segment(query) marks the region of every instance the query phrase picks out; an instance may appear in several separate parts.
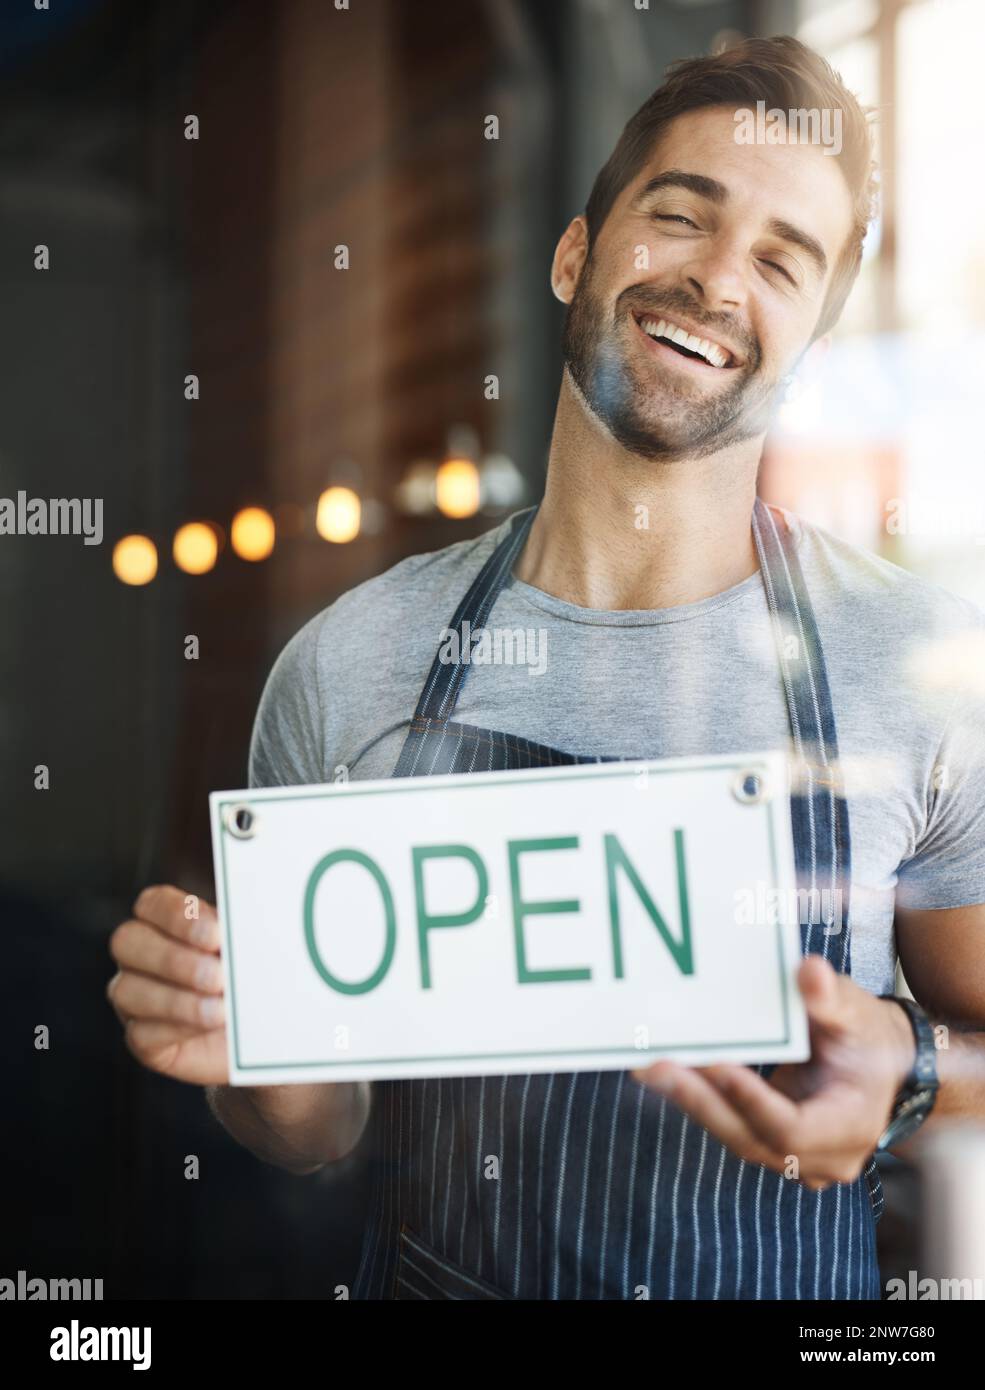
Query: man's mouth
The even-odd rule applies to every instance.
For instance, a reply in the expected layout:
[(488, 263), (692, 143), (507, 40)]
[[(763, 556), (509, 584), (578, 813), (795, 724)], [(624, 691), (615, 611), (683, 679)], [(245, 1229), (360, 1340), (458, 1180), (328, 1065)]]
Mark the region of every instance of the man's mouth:
[(653, 341), (661, 344), (682, 356), (702, 363), (717, 370), (726, 370), (741, 365), (736, 355), (731, 349), (715, 340), (702, 336), (670, 319), (634, 311), (633, 317), (644, 334)]

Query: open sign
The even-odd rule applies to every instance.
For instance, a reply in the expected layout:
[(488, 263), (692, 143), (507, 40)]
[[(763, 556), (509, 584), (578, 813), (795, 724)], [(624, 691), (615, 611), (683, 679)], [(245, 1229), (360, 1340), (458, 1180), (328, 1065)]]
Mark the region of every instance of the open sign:
[(588, 766), (215, 793), (210, 796), (219, 912), (223, 923), (231, 1077), (234, 1084), (638, 1067), (662, 1054), (690, 1062), (799, 1060), (807, 1055), (805, 1018), (793, 977), (801, 954), (796, 916), (772, 911), (759, 921), (735, 910), (742, 895), (768, 884), (773, 902), (795, 900), (788, 787), (781, 754)]

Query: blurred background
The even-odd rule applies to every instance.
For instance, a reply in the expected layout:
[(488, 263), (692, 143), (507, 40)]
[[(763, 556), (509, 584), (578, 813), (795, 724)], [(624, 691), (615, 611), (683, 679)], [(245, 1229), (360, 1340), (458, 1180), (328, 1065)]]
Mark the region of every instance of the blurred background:
[[(626, 119), (660, 82), (666, 63), (758, 34), (794, 33), (824, 53), (878, 118), (884, 205), (823, 375), (783, 407), (763, 464), (762, 494), (981, 603), (985, 602), (985, 482), (979, 414), (985, 352), (985, 204), (976, 107), (985, 15), (978, 0), (650, 0), (493, 0), (259, 0), (62, 0), (49, 11), (0, 9), (0, 277), (7, 362), (0, 387), (0, 496), (104, 498), (104, 543), (87, 548), (80, 537), (2, 536), (0, 560), (7, 638), (0, 649), (2, 1035), (9, 1071), (0, 1226), (0, 1274), (104, 1278), (106, 1297), (327, 1297), (354, 1277), (366, 1193), (361, 1157), (303, 1181), (260, 1166), (214, 1125), (200, 1092), (145, 1074), (128, 1055), (103, 993), (111, 972), (105, 941), (143, 884), (167, 880), (212, 898), (207, 792), (245, 785), (248, 737), (263, 678), (288, 636), (341, 592), (408, 555), (476, 534), (540, 494), (558, 379), (561, 312), (546, 278), (557, 235), (582, 206)], [(911, 1267), (913, 1192), (906, 1171), (889, 1175), (890, 1210), (881, 1225), (885, 1275)], [(185, 1179), (187, 1154), (201, 1159), (200, 1180)], [(37, 1026), (50, 1028), (50, 1050), (34, 1050)], [(49, 247), (50, 269), (35, 270), (37, 245)], [(34, 789), (39, 764), (51, 770), (48, 790)]]

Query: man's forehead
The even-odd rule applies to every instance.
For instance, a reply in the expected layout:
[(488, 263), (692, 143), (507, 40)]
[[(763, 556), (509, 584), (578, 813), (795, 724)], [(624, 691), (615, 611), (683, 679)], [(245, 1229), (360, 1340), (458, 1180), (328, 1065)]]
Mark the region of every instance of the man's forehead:
[(625, 194), (627, 206), (639, 200), (659, 177), (675, 170), (692, 175), (691, 191), (721, 206), (744, 204), (754, 210), (763, 223), (778, 219), (805, 227), (823, 244), (831, 266), (853, 225), (852, 199), (838, 160), (817, 145), (806, 144), (743, 144), (735, 140), (737, 127), (732, 106), (699, 109), (676, 116), (664, 129)]

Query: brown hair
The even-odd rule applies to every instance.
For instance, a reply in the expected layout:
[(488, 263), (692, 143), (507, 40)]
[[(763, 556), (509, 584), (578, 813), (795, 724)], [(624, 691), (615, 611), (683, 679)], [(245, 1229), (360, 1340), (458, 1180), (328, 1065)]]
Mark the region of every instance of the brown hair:
[(790, 36), (744, 40), (716, 55), (683, 60), (669, 66), (666, 79), (627, 123), (613, 152), (597, 176), (585, 209), (590, 248), (619, 194), (643, 168), (659, 135), (673, 119), (684, 113), (712, 106), (755, 107), (756, 101), (765, 101), (767, 109), (842, 109), (842, 147), (837, 157), (853, 200), (853, 227), (835, 269), (814, 334), (818, 338), (837, 322), (861, 264), (862, 242), (876, 207), (876, 182), (868, 119), (871, 114), (843, 84), (840, 77), (821, 56)]

